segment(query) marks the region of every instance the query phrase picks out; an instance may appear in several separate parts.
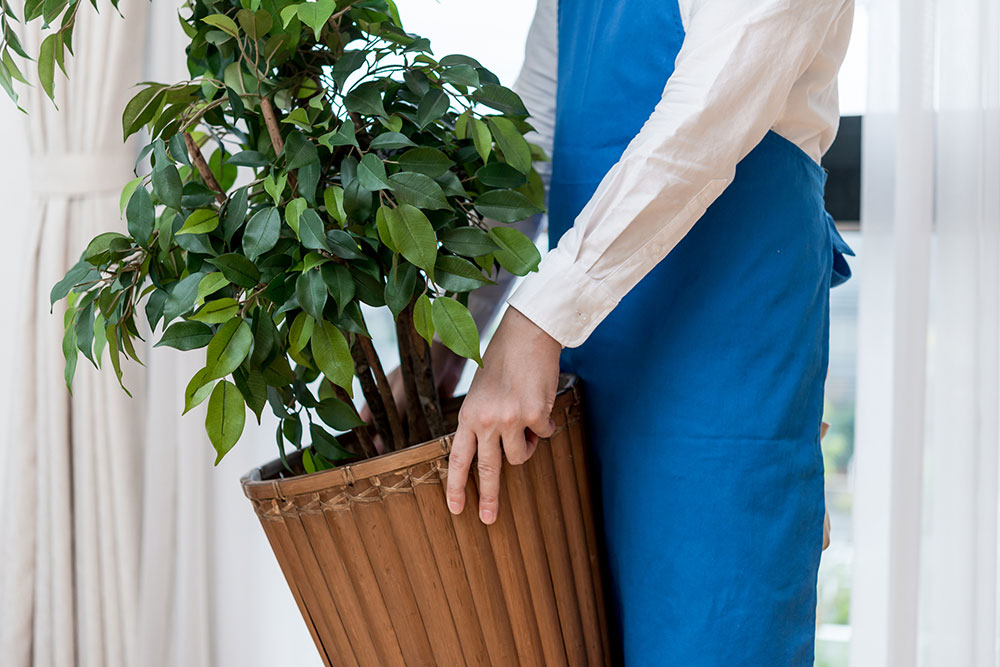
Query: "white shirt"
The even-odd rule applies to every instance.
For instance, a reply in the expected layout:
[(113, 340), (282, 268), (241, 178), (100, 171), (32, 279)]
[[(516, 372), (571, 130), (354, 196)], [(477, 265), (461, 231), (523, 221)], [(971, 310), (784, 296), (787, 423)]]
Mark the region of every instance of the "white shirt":
[[(833, 141), (839, 121), (837, 74), (848, 45), (853, 17), (854, 0), (679, 0), (685, 36), (672, 73), (653, 112), (555, 248), (544, 257), (536, 273), (529, 274), (507, 301), (567, 348), (580, 345), (619, 302), (678, 243), (734, 178), (736, 165), (772, 130), (791, 141), (817, 162)], [(557, 0), (540, 0), (527, 39), (525, 61), (514, 87), (524, 101), (537, 132), (528, 138), (551, 154), (555, 114), (557, 58)], [(535, 164), (547, 185), (551, 164)]]

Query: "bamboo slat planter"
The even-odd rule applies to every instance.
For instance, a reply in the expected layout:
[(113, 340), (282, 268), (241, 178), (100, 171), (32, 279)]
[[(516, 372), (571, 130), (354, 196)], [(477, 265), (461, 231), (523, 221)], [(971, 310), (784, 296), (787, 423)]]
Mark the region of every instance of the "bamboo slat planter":
[(524, 466), (503, 465), (500, 515), (493, 526), (483, 526), (477, 516), (478, 497), (474, 479), (469, 480), (466, 512), (454, 517), (447, 509), (444, 491), (451, 435), (376, 458), (309, 475), (288, 476), (278, 460), (250, 472), (242, 480), (325, 665), (367, 667), (565, 665), (569, 667), (610, 665), (610, 656), (592, 503), (587, 481), (579, 389), (574, 379), (565, 377), (552, 414), (558, 428)]

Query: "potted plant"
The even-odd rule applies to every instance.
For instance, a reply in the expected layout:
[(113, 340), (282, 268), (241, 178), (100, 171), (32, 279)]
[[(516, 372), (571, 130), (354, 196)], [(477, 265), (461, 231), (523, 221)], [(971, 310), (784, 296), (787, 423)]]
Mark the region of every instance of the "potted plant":
[[(188, 0), (182, 13), (190, 81), (144, 84), (122, 114), (125, 139), (145, 128), (150, 171), (127, 184), (120, 196), (128, 233), (110, 231), (95, 237), (51, 294), (53, 303), (66, 298), (64, 351), (69, 384), (80, 354), (99, 366), (105, 353), (120, 382), (123, 358), (139, 359), (135, 344), (147, 330), (163, 345), (205, 356), (205, 363), (185, 388), (185, 412), (207, 401), (205, 426), (219, 462), (243, 434), (248, 410), (259, 421), (267, 408), (277, 417), (278, 459), (251, 472), (242, 481), (326, 664), (607, 664), (609, 658), (594, 527), (584, 463), (578, 388), (568, 379), (556, 404), (557, 432), (526, 466), (504, 468), (505, 499), (498, 522), (487, 528), (470, 512), (454, 517), (447, 510), (442, 485), (457, 405), (439, 400), (430, 351), (434, 337), (456, 354), (481, 364), (478, 328), (467, 308), (468, 293), (491, 282), (501, 267), (520, 276), (536, 268), (540, 255), (530, 239), (509, 225), (542, 211), (545, 190), (532, 164), (546, 156), (523, 137), (531, 129), (521, 99), (478, 62), (466, 56), (433, 57), (428, 40), (404, 31), (392, 0)], [(40, 83), (51, 96), (54, 65), (62, 63), (80, 2), (25, 2), (25, 19), (61, 26), (43, 42), (38, 61)], [(409, 410), (401, 414), (368, 330), (362, 305), (392, 312)], [(10, 54), (24, 55), (15, 37), (0, 44), (5, 81), (21, 77)], [(371, 423), (362, 422), (354, 403), (356, 385), (372, 411)]]

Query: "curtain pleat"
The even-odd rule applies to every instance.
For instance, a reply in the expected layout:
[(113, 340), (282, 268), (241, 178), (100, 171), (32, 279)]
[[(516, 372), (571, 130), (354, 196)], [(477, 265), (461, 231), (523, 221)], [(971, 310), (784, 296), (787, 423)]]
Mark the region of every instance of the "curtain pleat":
[(998, 558), (1000, 514), (1000, 178), (1000, 5), (994, 0), (868, 0), (870, 23), (868, 109), (864, 120), (862, 228), (862, 282), (860, 287), (858, 396), (853, 517), (855, 549), (851, 607), (851, 665), (975, 667), (1000, 664)]
[[(120, 111), (128, 98), (130, 83), (140, 79), (143, 29), (148, 4), (142, 0), (125, 0), (120, 6), (128, 21), (81, 10), (75, 33), (76, 58), (67, 59), (70, 81), (57, 77), (58, 111), (35, 86), (24, 97), (31, 155), (24, 166), (34, 173), (30, 220), (18, 222), (32, 229), (16, 251), (29, 256), (21, 301), (16, 375), (20, 389), (14, 396), (14, 446), (8, 447), (2, 528), (4, 591), (0, 635), (3, 664), (13, 667), (124, 667), (133, 648), (139, 551), (142, 388), (141, 376), (130, 369), (128, 380), (138, 400), (129, 401), (110, 374), (97, 372), (81, 357), (72, 399), (65, 388), (60, 350), (63, 331), (61, 306), (49, 315), (48, 292), (96, 233), (123, 227), (118, 210), (118, 191), (130, 177), (133, 156), (121, 144)], [(65, 155), (98, 159), (105, 172), (83, 174), (61, 165)], [(35, 25), (25, 30), (25, 43), (36, 52), (42, 36)], [(75, 188), (75, 179), (87, 185)]]

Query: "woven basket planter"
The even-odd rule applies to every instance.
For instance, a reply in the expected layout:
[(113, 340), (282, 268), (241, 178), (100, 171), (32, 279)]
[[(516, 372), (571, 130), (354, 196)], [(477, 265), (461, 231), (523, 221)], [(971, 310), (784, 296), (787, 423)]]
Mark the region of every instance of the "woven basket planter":
[(487, 528), (477, 518), (478, 495), (474, 478), (469, 480), (467, 510), (455, 517), (447, 509), (444, 490), (451, 435), (376, 458), (309, 475), (289, 476), (277, 461), (251, 471), (242, 481), (326, 666), (395, 666), (528, 665), (607, 666), (610, 659), (593, 512), (585, 465), (579, 389), (573, 379), (565, 377), (552, 414), (558, 428), (524, 466), (503, 465), (500, 514), (496, 522)]

